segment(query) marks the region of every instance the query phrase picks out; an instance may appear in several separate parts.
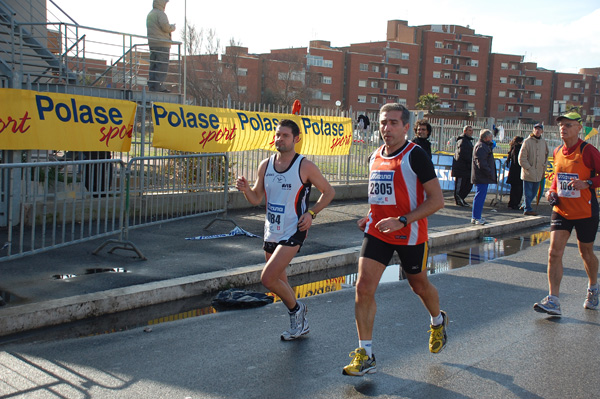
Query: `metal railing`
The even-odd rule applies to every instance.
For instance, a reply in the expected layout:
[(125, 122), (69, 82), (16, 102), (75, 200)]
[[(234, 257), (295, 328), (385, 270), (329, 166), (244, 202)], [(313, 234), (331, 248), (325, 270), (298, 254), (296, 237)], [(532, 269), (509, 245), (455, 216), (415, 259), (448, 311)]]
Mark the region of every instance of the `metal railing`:
[(0, 261), (12, 259), (98, 238), (119, 234), (119, 240), (109, 240), (94, 252), (109, 244), (119, 244), (117, 248), (133, 250), (143, 259), (142, 254), (128, 238), (129, 229), (175, 220), (203, 215), (217, 214), (224, 218), (227, 212), (228, 181), (230, 172), (227, 154), (183, 154), (166, 156), (133, 158), (126, 164), (120, 160), (61, 161), (13, 164), (0, 164), (0, 196), (6, 200), (7, 208), (6, 228), (0, 229)]

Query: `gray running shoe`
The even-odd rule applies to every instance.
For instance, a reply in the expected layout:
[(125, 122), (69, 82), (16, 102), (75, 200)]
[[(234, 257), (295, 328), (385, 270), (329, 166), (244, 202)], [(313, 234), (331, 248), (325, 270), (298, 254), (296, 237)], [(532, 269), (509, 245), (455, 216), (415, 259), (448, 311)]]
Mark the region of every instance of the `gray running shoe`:
[(534, 310), (541, 313), (546, 313), (552, 315), (556, 315), (560, 316), (562, 314), (559, 301), (551, 299), (548, 295), (540, 302), (534, 304)]
[(288, 341), (296, 339), (310, 332), (310, 329), (307, 320), (306, 321), (307, 308), (305, 304), (299, 301), (297, 301), (300, 309), (294, 313), (289, 313), (290, 317), (290, 330), (284, 331), (281, 335), (281, 340)]
[(597, 288), (593, 290), (592, 290), (588, 288), (587, 292), (587, 296), (585, 301), (583, 305), (585, 309), (597, 310), (599, 305), (599, 289)]
[(485, 219), (484, 218), (476, 219), (472, 218), (471, 220), (471, 224), (481, 225), (485, 225), (487, 223)]

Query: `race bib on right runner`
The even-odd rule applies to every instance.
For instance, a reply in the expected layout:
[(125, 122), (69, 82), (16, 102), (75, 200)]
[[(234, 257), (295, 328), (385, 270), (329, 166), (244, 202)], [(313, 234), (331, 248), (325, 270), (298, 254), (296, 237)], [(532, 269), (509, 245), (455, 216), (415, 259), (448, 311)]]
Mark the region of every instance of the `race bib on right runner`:
[(559, 172), (557, 175), (557, 192), (559, 197), (568, 198), (579, 198), (581, 194), (580, 195), (580, 190), (575, 189), (568, 184), (574, 179), (579, 179), (579, 175), (572, 173), (563, 173)]

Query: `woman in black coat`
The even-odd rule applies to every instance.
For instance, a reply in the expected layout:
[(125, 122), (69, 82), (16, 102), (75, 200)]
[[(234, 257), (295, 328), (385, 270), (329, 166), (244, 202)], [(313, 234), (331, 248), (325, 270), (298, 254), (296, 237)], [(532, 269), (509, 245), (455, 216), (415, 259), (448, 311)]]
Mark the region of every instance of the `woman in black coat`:
[(521, 167), (518, 161), (519, 154), (523, 143), (523, 137), (517, 136), (510, 141), (510, 147), (507, 158), (507, 165), (509, 168), (508, 176), (506, 182), (511, 185), (509, 198), (508, 207), (515, 210), (519, 209), (523, 193), (523, 183), (520, 176), (521, 174)]

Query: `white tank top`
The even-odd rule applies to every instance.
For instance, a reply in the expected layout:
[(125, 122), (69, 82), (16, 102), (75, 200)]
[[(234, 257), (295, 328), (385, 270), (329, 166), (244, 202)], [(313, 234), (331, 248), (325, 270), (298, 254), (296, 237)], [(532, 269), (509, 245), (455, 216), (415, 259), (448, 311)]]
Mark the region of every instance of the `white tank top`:
[(281, 172), (276, 171), (274, 167), (275, 158), (277, 154), (273, 154), (269, 159), (265, 173), (264, 182), (266, 201), (266, 211), (264, 235), (264, 241), (269, 242), (275, 242), (286, 241), (298, 231), (298, 220), (301, 215), (307, 212), (309, 198), (311, 187), (310, 183), (303, 183), (300, 176), (300, 166), (304, 156), (297, 154), (289, 166), (285, 171)]

